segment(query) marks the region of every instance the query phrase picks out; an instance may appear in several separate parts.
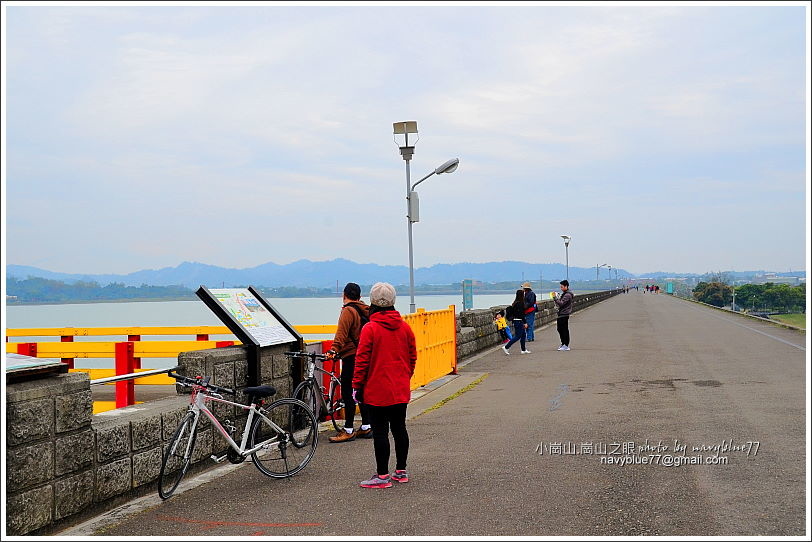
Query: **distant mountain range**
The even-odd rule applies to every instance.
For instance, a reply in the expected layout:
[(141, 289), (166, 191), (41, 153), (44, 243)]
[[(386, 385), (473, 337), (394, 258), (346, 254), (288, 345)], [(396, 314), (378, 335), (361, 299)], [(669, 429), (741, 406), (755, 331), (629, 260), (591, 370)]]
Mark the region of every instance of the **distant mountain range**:
[[(10, 265), (6, 266), (7, 276), (22, 279), (34, 277), (63, 281), (69, 283), (79, 281), (96, 282), (102, 286), (115, 282), (130, 286), (165, 286), (180, 285), (194, 289), (201, 285), (209, 287), (223, 287), (252, 285), (270, 287), (288, 286), (330, 288), (352, 281), (366, 286), (381, 281), (397, 284), (408, 284), (408, 266), (383, 266), (375, 264), (361, 264), (344, 259), (313, 261), (304, 259), (284, 265), (269, 262), (252, 268), (239, 269), (227, 268), (193, 262), (184, 262), (177, 266), (153, 270), (143, 270), (127, 274), (73, 274), (54, 272), (28, 266)], [(501, 262), (441, 264), (415, 270), (415, 284), (450, 284), (466, 279), (488, 282), (516, 281), (527, 280), (536, 284), (541, 276), (545, 281), (565, 279), (566, 269), (563, 264), (555, 263), (538, 264), (516, 261)], [(617, 268), (617, 276), (634, 278), (693, 277), (702, 276), (697, 274), (658, 272), (636, 275)], [(595, 279), (595, 268), (571, 267), (569, 271), (570, 281), (587, 281)], [(729, 273), (735, 277), (760, 274), (765, 271)], [(609, 278), (609, 269), (601, 268), (600, 279)], [(797, 276), (805, 276), (804, 272), (791, 273)]]

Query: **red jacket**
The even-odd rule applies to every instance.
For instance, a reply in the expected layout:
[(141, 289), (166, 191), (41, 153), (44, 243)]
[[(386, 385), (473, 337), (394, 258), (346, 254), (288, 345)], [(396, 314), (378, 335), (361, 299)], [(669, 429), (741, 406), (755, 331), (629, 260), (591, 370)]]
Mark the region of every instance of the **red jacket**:
[(411, 396), (410, 380), (414, 372), (417, 356), (415, 337), (410, 327), (401, 317), (399, 312), (390, 310), (374, 313), (370, 317), (370, 322), (362, 328), (356, 355), (354, 375), (352, 385), (353, 389), (363, 389), (363, 403), (374, 406), (387, 406), (409, 402)]

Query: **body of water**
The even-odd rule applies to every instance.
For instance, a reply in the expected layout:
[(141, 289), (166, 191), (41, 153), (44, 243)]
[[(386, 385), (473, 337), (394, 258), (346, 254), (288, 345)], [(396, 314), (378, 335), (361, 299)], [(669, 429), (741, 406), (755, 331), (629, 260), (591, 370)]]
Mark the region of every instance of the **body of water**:
[[(111, 327), (138, 326), (179, 326), (224, 325), (200, 300), (188, 301), (101, 303), (6, 306), (5, 324), (7, 328)], [(342, 303), (341, 298), (267, 298), (277, 311), (293, 325), (327, 325), (336, 324)], [(415, 297), (415, 305), (428, 311), (445, 309), (454, 304), (458, 313), (462, 308), (461, 295), (428, 295)], [(510, 304), (513, 299), (513, 294), (492, 294), (488, 295), (474, 295), (474, 308), (488, 308), (492, 306)], [(110, 367), (113, 360), (85, 358), (76, 360), (76, 366), (89, 368)], [(145, 359), (142, 366), (160, 368), (174, 366), (174, 359)], [(402, 314), (409, 313), (409, 293), (397, 296), (396, 307)], [(119, 341), (124, 339), (120, 336), (106, 337), (76, 337), (74, 341)], [(145, 336), (143, 340), (193, 340), (191, 336)], [(234, 335), (212, 336), (211, 340), (230, 340)], [(58, 337), (49, 338), (34, 337), (30, 340), (60, 341)], [(307, 336), (307, 338), (333, 338), (330, 336)], [(537, 293), (538, 299), (546, 299), (547, 293), (543, 296)]]

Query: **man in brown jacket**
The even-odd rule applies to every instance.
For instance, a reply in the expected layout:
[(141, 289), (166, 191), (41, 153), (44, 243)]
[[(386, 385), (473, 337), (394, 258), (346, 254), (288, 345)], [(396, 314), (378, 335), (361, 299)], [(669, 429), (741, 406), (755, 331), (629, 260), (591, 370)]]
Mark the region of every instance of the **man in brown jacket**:
[(326, 353), (331, 357), (337, 357), (341, 359), (341, 393), (344, 404), (345, 428), (336, 435), (329, 438), (329, 442), (345, 442), (353, 440), (357, 437), (362, 438), (372, 438), (372, 434), (367, 406), (359, 402), (362, 421), (361, 428), (355, 431), (353, 427), (355, 415), (356, 405), (352, 395), (352, 382), (354, 374), (356, 353), (362, 325), (362, 315), (364, 323), (368, 321), (369, 313), (369, 307), (360, 298), (361, 289), (357, 283), (346, 283), (343, 294), (343, 305), (339, 318), (336, 332), (331, 349)]

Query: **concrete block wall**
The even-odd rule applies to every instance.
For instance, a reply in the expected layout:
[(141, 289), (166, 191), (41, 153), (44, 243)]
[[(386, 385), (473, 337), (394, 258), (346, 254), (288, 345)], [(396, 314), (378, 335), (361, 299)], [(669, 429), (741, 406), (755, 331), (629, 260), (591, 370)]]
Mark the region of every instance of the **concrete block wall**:
[[(498, 311), (505, 309), (508, 305), (501, 305), (485, 309), (478, 309), (460, 312), (457, 316), (457, 359), (460, 361), (484, 350), (492, 347), (501, 343), (501, 339), (493, 322), (493, 318)], [(620, 289), (600, 292), (575, 295), (573, 313), (623, 292)], [(554, 303), (550, 298), (537, 303), (539, 310), (536, 314), (534, 329), (541, 327), (557, 319), (557, 310)]]
[[(157, 489), (157, 482), (165, 446), (188, 407), (188, 396), (181, 395), (93, 415), (90, 383), (86, 373), (70, 373), (11, 384), (6, 387), (7, 423), (6, 427), (7, 505), (6, 531), (8, 535), (47, 534)], [(237, 401), (245, 401), (245, 394), (241, 390), (247, 386), (247, 350), (241, 346), (183, 353), (178, 357), (179, 373), (189, 376), (202, 375), (212, 376), (212, 384), (238, 389)], [(262, 348), (260, 359), (260, 383), (276, 386), (279, 396), (289, 396), (292, 390), (291, 366), (283, 352), (298, 349), (295, 343)], [(192, 469), (198, 471), (216, 466), (208, 457), (225, 451), (228, 447), (219, 433), (215, 434), (208, 419), (204, 417), (198, 432)], [(241, 432), (246, 418), (242, 411), (226, 405), (218, 405), (215, 414), (230, 418)]]

